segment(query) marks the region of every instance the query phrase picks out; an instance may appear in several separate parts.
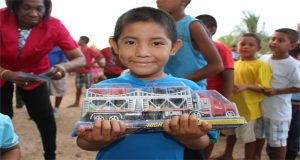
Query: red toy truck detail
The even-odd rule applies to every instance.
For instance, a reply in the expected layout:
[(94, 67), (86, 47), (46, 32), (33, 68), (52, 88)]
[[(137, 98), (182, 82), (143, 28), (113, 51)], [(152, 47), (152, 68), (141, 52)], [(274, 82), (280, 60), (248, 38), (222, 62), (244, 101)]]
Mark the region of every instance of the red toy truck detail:
[(239, 116), (235, 105), (226, 99), (217, 92), (212, 90), (194, 92), (188, 87), (182, 84), (174, 86), (165, 86), (138, 88), (106, 87), (108, 88), (91, 88), (87, 90), (83, 105), (81, 117), (81, 121), (93, 121), (97, 119), (122, 120), (153, 120), (168, 119), (173, 116), (180, 115), (184, 113), (195, 114), (199, 119), (203, 117), (209, 118), (218, 117), (234, 117)]

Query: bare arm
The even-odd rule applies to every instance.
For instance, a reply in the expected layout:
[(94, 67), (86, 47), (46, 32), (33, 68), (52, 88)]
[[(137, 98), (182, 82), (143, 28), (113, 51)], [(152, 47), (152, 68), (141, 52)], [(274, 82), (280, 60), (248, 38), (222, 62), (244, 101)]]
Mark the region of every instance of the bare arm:
[(248, 84), (237, 84), (239, 85), (234, 85), (234, 92), (239, 92), (247, 89), (255, 92), (263, 93), (264, 91), (264, 89), (256, 85)]
[(220, 72), (224, 69), (223, 64), (219, 55), (216, 49), (211, 40), (208, 36), (205, 30), (202, 25), (198, 22), (192, 22), (190, 26), (190, 31), (191, 37), (195, 44), (194, 48), (200, 51), (207, 62), (207, 65), (201, 69), (192, 74), (187, 76), (186, 78), (196, 82), (203, 79), (216, 74)]
[(3, 151), (1, 157), (2, 160), (20, 160), (21, 156), (20, 155), (21, 153), (19, 145), (16, 145), (14, 148), (6, 150)]
[(106, 64), (106, 60), (104, 56), (100, 56), (96, 58), (96, 62), (97, 62), (100, 68), (104, 68)]
[(0, 67), (0, 76), (1, 76), (0, 78), (7, 81), (11, 81), (11, 82), (16, 84), (16, 85), (21, 87), (27, 85), (36, 84), (34, 83), (40, 82), (40, 81), (33, 78), (25, 77), (20, 76), (18, 73), (19, 72), (16, 72)]
[(209, 137), (208, 135), (204, 135), (196, 139), (179, 139), (181, 142), (182, 143), (186, 146), (191, 149), (201, 149), (206, 148), (209, 144)]
[(63, 51), (66, 56), (69, 60), (68, 62), (64, 63), (57, 64), (55, 65), (53, 70), (49, 73), (48, 74), (51, 78), (56, 80), (60, 79), (64, 77), (66, 72), (70, 72), (75, 71), (80, 68), (86, 65), (86, 61), (84, 56), (80, 50), (81, 49), (77, 48), (76, 49), (69, 51)]
[[(66, 56), (70, 61), (66, 62), (67, 63), (62, 63), (55, 65), (54, 70), (47, 74), (53, 79), (60, 79), (64, 77), (65, 73), (65, 72), (69, 72), (74, 71), (79, 68), (85, 65), (86, 61), (84, 56), (78, 47), (76, 49), (69, 51), (64, 51), (64, 53)], [(24, 86), (26, 82), (28, 86), (29, 85), (39, 82), (40, 81), (33, 79), (35, 78), (26, 78), (19, 76), (17, 72), (12, 72), (14, 71), (7, 70), (4, 68), (0, 67), (0, 73), (1, 77), (0, 78), (15, 83), (19, 86)]]
[(278, 89), (270, 88), (264, 89), (264, 93), (269, 96), (271, 95), (284, 94), (295, 93), (300, 92), (300, 88), (292, 87), (288, 88)]
[(233, 69), (223, 69), (225, 70), (221, 72), (221, 76), (224, 81), (223, 85), (222, 86), (222, 90), (221, 94), (228, 99), (231, 97), (233, 91), (234, 81), (234, 73)]
[(105, 146), (101, 146), (100, 144), (93, 144), (82, 138), (78, 137), (77, 140), (77, 144), (81, 149), (89, 151), (98, 151)]
[(65, 69), (67, 72), (71, 72), (74, 71), (79, 68), (84, 66), (85, 64), (86, 66), (86, 63), (84, 55), (82, 53), (79, 48), (76, 48), (76, 49), (69, 51), (64, 51), (64, 53), (69, 60), (68, 62), (61, 64), (59, 65), (62, 65)]

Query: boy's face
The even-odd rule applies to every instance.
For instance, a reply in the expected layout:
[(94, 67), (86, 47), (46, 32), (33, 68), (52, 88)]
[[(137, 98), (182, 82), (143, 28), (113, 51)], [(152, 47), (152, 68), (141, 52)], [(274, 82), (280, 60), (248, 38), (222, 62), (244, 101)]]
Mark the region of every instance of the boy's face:
[(146, 80), (152, 80), (160, 78), (165, 76), (163, 69), (168, 60), (170, 55), (174, 55), (179, 47), (181, 46), (181, 41), (178, 41), (173, 47), (171, 41), (166, 34), (165, 28), (158, 24), (154, 22), (135, 22), (126, 25), (123, 29), (120, 37), (116, 43), (113, 39), (110, 39), (110, 43), (122, 63), (123, 64), (130, 69), (130, 74), (138, 78)]
[(255, 59), (255, 56), (256, 52), (260, 50), (260, 47), (257, 42), (255, 38), (254, 37), (246, 36), (245, 37), (241, 37), (237, 45), (237, 50), (240, 55), (242, 60), (251, 60)]
[(291, 42), (287, 34), (285, 33), (279, 32), (275, 32), (269, 42), (269, 47), (272, 52), (278, 54), (287, 54), (288, 56), (288, 51), (292, 49), (293, 49), (294, 46)]
[(81, 47), (84, 47), (86, 44), (84, 40), (80, 39), (79, 40), (77, 44)]
[(156, 0), (157, 7), (160, 9), (165, 11), (169, 13), (173, 13), (180, 5), (182, 0)]

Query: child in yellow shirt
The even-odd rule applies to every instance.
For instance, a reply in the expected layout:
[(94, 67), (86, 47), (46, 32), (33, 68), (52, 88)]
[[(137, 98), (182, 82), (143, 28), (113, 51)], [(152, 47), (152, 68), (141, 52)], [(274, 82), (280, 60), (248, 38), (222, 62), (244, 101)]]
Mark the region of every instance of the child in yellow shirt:
[(232, 159), (232, 153), (233, 149), (236, 139), (240, 140), (241, 142), (245, 143), (245, 159), (254, 159), (255, 147), (255, 143), (256, 141), (254, 127), (257, 119), (262, 116), (260, 108), (260, 103), (264, 97), (263, 89), (270, 86), (271, 76), (271, 71), (267, 63), (257, 59), (255, 56), (256, 52), (260, 50), (260, 40), (256, 34), (248, 33), (241, 36), (238, 42), (238, 52), (240, 55), (240, 60), (236, 61), (234, 65), (234, 92), (231, 100), (236, 103), (238, 109), (241, 116), (244, 116), (248, 122), (240, 127), (237, 128), (233, 131), (225, 131), (225, 135), (229, 135), (227, 139), (227, 143), (224, 155), (221, 157), (224, 159)]

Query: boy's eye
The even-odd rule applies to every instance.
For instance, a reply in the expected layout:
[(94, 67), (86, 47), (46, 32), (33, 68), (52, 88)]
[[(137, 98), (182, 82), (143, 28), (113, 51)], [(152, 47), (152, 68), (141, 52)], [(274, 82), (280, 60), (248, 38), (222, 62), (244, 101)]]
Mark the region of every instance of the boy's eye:
[(123, 43), (129, 45), (134, 45), (135, 43), (135, 42), (131, 40), (127, 40)]
[(254, 47), (256, 45), (251, 43), (249, 45), (250, 47)]
[(159, 41), (156, 41), (154, 42), (153, 43), (154, 46), (159, 46), (164, 45), (164, 43)]

